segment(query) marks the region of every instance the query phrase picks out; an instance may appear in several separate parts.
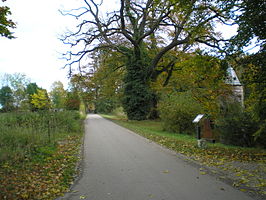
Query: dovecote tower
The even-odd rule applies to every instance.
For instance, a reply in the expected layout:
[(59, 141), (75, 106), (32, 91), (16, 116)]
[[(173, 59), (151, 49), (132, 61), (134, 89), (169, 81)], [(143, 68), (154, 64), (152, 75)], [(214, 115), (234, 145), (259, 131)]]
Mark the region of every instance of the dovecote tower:
[(239, 102), (243, 107), (244, 105), (244, 93), (243, 86), (239, 80), (236, 73), (234, 69), (229, 65), (229, 67), (227, 69), (227, 74), (225, 82), (226, 83), (232, 86), (233, 98), (235, 100)]

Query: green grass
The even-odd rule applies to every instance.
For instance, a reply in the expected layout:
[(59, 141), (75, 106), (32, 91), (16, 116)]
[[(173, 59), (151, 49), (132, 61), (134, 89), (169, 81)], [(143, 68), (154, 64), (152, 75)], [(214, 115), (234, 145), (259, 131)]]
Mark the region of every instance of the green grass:
[(54, 199), (67, 191), (73, 179), (80, 149), (81, 139), (83, 136), (83, 122), (78, 112), (50, 112), (4, 113), (0, 114), (0, 199)]
[(56, 145), (57, 141), (61, 140), (65, 138), (70, 135), (75, 135), (82, 132), (81, 123), (80, 117), (78, 112), (42, 112), (10, 113), (4, 113), (0, 114), (0, 164), (6, 161), (15, 160), (23, 160), (24, 158), (36, 153), (35, 151), (39, 148), (45, 147), (48, 145)]

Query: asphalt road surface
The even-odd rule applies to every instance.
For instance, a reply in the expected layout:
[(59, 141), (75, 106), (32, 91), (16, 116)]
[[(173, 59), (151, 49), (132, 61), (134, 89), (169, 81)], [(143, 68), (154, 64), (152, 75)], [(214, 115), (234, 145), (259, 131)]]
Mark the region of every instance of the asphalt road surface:
[(71, 192), (67, 193), (62, 199), (75, 200), (83, 199), (92, 200), (251, 200), (252, 198), (228, 185), (207, 174), (201, 176), (199, 168), (191, 165), (179, 158), (172, 152), (132, 132), (96, 115), (88, 115), (86, 122), (86, 132), (84, 144), (84, 159), (82, 165), (82, 173), (80, 178), (73, 187)]

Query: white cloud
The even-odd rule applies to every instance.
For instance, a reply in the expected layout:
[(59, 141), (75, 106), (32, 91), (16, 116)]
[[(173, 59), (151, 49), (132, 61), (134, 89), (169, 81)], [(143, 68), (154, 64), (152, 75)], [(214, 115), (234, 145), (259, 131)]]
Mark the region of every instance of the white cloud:
[(58, 36), (64, 33), (67, 26), (70, 27), (75, 25), (73, 18), (61, 15), (58, 10), (61, 9), (71, 9), (74, 7), (79, 7), (78, 1), (72, 0), (48, 0), (44, 1), (28, 0), (9, 0), (2, 4), (9, 6), (11, 10), (12, 14), (11, 18), (17, 23), (17, 27), (14, 31), (17, 38), (11, 40), (4, 38), (0, 38), (0, 73), (13, 73), (17, 72), (26, 74), (33, 82), (37, 82), (39, 86), (49, 89), (52, 83), (59, 80), (63, 82), (66, 87), (67, 80), (66, 78), (67, 74), (67, 70), (61, 70), (65, 63), (57, 58), (61, 57), (58, 52), (64, 52), (66, 47), (58, 40)]

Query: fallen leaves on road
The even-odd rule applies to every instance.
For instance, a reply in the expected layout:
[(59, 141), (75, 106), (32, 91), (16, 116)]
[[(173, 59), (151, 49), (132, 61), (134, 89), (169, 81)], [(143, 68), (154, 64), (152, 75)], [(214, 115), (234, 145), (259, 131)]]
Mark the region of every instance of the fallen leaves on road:
[(86, 196), (82, 195), (78, 198), (82, 199), (86, 199)]
[[(180, 141), (174, 138), (172, 138), (161, 136), (149, 134), (144, 134), (144, 136), (160, 144), (176, 151), (189, 157), (193, 160), (198, 162), (205, 166), (212, 168), (211, 172), (214, 171), (216, 175), (217, 171), (224, 172), (225, 179), (229, 179), (233, 180), (233, 185), (238, 188), (244, 192), (251, 192), (256, 193), (260, 195), (265, 195), (266, 187), (266, 155), (265, 150), (252, 149), (242, 148), (226, 148), (209, 144), (208, 148), (202, 149), (198, 148), (195, 141), (195, 143)], [(201, 175), (204, 175), (208, 172), (199, 170)]]
[[(230, 180), (233, 186), (248, 192), (261, 195), (266, 198), (266, 151), (262, 149), (249, 148), (233, 147), (215, 144), (210, 144), (204, 149), (197, 147), (196, 138), (195, 140), (187, 139), (183, 139), (182, 134), (179, 138), (176, 134), (166, 134), (166, 137), (160, 129), (160, 125), (154, 121), (141, 122), (129, 121), (118, 119), (113, 121), (159, 144), (175, 151), (186, 156), (185, 160), (189, 162), (194, 161), (198, 162), (200, 165), (205, 166), (209, 169), (208, 173), (214, 174), (222, 179)], [(203, 175), (207, 173), (204, 170), (199, 172)]]

